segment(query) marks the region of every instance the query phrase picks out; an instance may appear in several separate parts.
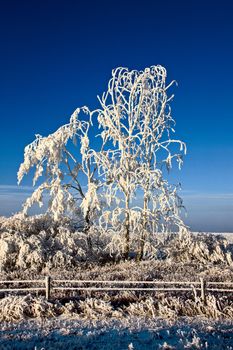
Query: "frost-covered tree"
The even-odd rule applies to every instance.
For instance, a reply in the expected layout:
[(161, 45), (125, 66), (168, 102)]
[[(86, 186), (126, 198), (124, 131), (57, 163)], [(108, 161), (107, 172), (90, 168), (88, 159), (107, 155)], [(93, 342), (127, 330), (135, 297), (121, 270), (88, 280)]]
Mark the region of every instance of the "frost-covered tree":
[[(24, 156), (24, 161), (20, 166), (18, 173), (18, 183), (20, 183), (25, 175), (34, 167), (34, 172), (33, 185), (35, 185), (41, 176), (43, 179), (42, 183), (36, 188), (31, 197), (26, 200), (23, 207), (23, 213), (27, 213), (29, 208), (36, 202), (41, 206), (43, 205), (43, 195), (47, 192), (49, 195), (48, 212), (51, 213), (55, 220), (59, 220), (63, 215), (68, 214), (79, 216), (84, 223), (80, 223), (83, 228), (84, 232), (88, 233), (94, 215), (100, 208), (97, 192), (99, 184), (95, 176), (96, 170), (96, 166), (93, 160), (94, 151), (90, 149), (89, 142), (89, 132), (92, 121), (91, 120), (92, 114), (86, 106), (75, 110), (70, 119), (69, 123), (62, 126), (53, 133), (45, 137), (38, 135), (32, 143), (25, 147)], [(91, 241), (89, 237), (89, 245), (91, 245)]]
[[(107, 91), (99, 99), (101, 107), (98, 111), (98, 120), (102, 130), (101, 135), (103, 142), (103, 150), (98, 164), (105, 176), (106, 197), (110, 200), (117, 199), (116, 207), (111, 214), (104, 212), (104, 219), (116, 228), (117, 236), (119, 239), (119, 233), (123, 231), (123, 248), (125, 257), (128, 257), (130, 248), (130, 232), (137, 233), (137, 238), (139, 242), (138, 253), (138, 259), (142, 258), (147, 234), (151, 232), (165, 231), (171, 223), (179, 226), (183, 225), (179, 215), (180, 200), (176, 193), (176, 188), (168, 184), (164, 177), (163, 170), (165, 165), (168, 171), (172, 166), (172, 160), (177, 159), (180, 168), (182, 161), (182, 151), (186, 149), (184, 143), (171, 137), (171, 133), (174, 132), (174, 121), (171, 115), (171, 109), (169, 103), (174, 96), (167, 96), (167, 90), (174, 82), (166, 86), (166, 70), (161, 66), (153, 66), (142, 71), (130, 71), (126, 68), (118, 68), (112, 71), (112, 77), (109, 82)], [(131, 204), (134, 198), (139, 195), (140, 189), (143, 194), (143, 206), (139, 207)], [(173, 146), (178, 146), (178, 151), (172, 152)], [(123, 215), (124, 224), (120, 226), (120, 219)], [(120, 201), (122, 205), (118, 206)]]
[[(142, 71), (130, 70), (121, 67), (113, 70), (107, 91), (99, 98), (100, 107), (94, 111), (90, 111), (87, 107), (77, 109), (72, 115), (68, 124), (62, 126), (58, 130), (46, 137), (36, 135), (36, 140), (25, 148), (24, 161), (21, 165), (18, 174), (18, 183), (31, 168), (35, 168), (33, 183), (36, 184), (42, 175), (42, 182), (22, 207), (25, 214), (34, 203), (43, 204), (43, 193), (48, 191), (50, 198), (48, 209), (56, 221), (65, 214), (78, 214), (82, 216), (84, 232), (89, 234), (90, 229), (93, 225), (106, 230), (112, 238), (111, 245), (117, 247), (118, 251), (128, 258), (131, 242), (136, 247), (138, 259), (141, 259), (150, 246), (150, 240), (153, 234), (160, 232), (167, 232), (175, 226), (185, 227), (179, 215), (179, 209), (182, 203), (177, 194), (177, 188), (169, 184), (164, 173), (170, 170), (175, 159), (180, 167), (182, 163), (182, 155), (185, 151), (185, 144), (171, 136), (174, 131), (174, 121), (171, 115), (170, 102), (174, 96), (168, 96), (168, 89), (174, 82), (166, 85), (166, 70), (161, 66), (153, 66)], [(90, 147), (90, 129), (96, 130), (93, 126), (93, 120), (99, 124), (101, 145), (99, 151)], [(105, 208), (101, 208), (103, 201), (107, 204)], [(89, 237), (89, 245), (91, 248), (91, 241)], [(104, 198), (100, 204), (100, 197)]]

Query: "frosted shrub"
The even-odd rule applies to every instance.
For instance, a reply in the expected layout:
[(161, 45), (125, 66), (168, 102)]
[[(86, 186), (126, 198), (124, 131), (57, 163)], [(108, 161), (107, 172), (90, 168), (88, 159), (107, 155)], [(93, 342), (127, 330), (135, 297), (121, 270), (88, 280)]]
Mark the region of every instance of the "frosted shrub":
[(167, 239), (160, 244), (160, 248), (164, 253), (165, 257), (174, 261), (187, 262), (194, 261), (198, 261), (204, 263), (225, 263), (231, 265), (232, 263), (232, 254), (230, 246), (227, 241), (223, 236), (219, 236), (212, 234), (193, 234), (187, 231), (179, 235), (173, 234), (168, 236)]
[(6, 232), (1, 234), (0, 245), (0, 271), (5, 271), (12, 268), (12, 266), (15, 266), (17, 255), (17, 246), (13, 237)]
[(141, 302), (132, 303), (127, 307), (123, 310), (129, 315), (132, 316), (149, 317), (153, 317), (157, 316), (158, 313), (155, 307), (154, 302), (152, 298), (147, 298), (146, 300), (142, 300)]
[(75, 302), (71, 300), (72, 301), (70, 301), (64, 305), (63, 311), (63, 315), (67, 315), (68, 316), (76, 314), (79, 310), (80, 312), (77, 302)]
[(42, 297), (40, 298), (32, 298), (28, 300), (29, 304), (30, 304), (31, 314), (33, 318), (37, 318), (52, 317), (58, 316), (63, 313), (63, 308), (61, 304), (59, 302), (51, 303), (46, 300)]
[(37, 298), (30, 296), (32, 295), (28, 295), (23, 297), (21, 296), (11, 296), (4, 298), (0, 300), (0, 321), (10, 321), (22, 320), (30, 317), (31, 318), (53, 317), (60, 314), (62, 311), (62, 306), (58, 303), (53, 304), (48, 302), (43, 298)]
[(3, 321), (10, 321), (19, 320), (27, 318), (30, 314), (30, 308), (28, 302), (28, 296), (21, 298), (23, 297), (13, 296), (15, 297), (10, 297), (4, 298), (0, 300), (0, 320)]
[(82, 316), (89, 318), (96, 318), (109, 316), (111, 315), (113, 310), (111, 305), (109, 303), (99, 299), (93, 298), (86, 298), (85, 301), (80, 301), (79, 305), (81, 312)]
[(33, 236), (35, 237), (30, 237), (28, 240), (19, 242), (18, 250), (19, 249), (17, 258), (16, 267), (17, 268), (25, 270), (29, 268), (29, 269), (34, 270), (40, 270), (43, 266), (46, 260), (46, 250), (44, 249), (43, 248), (41, 240), (37, 237)]
[(51, 216), (47, 215), (36, 215), (29, 217), (21, 213), (22, 214), (16, 214), (8, 218), (5, 217), (1, 217), (0, 224), (0, 232), (6, 231), (14, 233), (15, 232), (21, 232), (27, 235), (39, 233), (39, 232), (44, 230), (55, 229), (60, 225), (72, 224), (65, 218), (63, 218), (59, 223), (55, 222)]
[[(76, 264), (80, 261), (86, 260), (88, 248), (87, 239), (86, 235), (81, 232), (73, 231), (74, 227), (67, 222), (64, 222), (65, 226), (52, 225), (54, 222), (50, 220), (47, 224), (51, 223), (51, 226), (46, 228), (46, 230), (39, 231), (38, 229), (46, 226), (44, 223), (46, 217), (39, 216), (41, 217), (37, 218), (18, 219), (19, 218), (10, 220), (6, 219), (2, 226), (6, 231), (0, 233), (0, 267), (1, 271), (25, 270), (36, 271), (41, 271), (44, 267), (53, 268), (62, 268), (74, 266)], [(37, 229), (35, 233), (32, 231), (35, 221)], [(16, 219), (17, 226), (14, 224)], [(37, 225), (39, 221), (41, 225)]]
[[(51, 226), (43, 230), (39, 231), (40, 227), (45, 227), (45, 217), (35, 217), (18, 220), (16, 220), (19, 231), (16, 231), (15, 218), (11, 220), (7, 219), (2, 223), (0, 235), (0, 269), (2, 272), (13, 271), (24, 271), (39, 272), (45, 269), (66, 269), (78, 266), (80, 262), (110, 262), (114, 259), (119, 259), (124, 252), (124, 242), (121, 242), (121, 235), (99, 227), (92, 226), (89, 232), (92, 238), (92, 251), (89, 250), (88, 238), (86, 234), (80, 231), (76, 231), (74, 226), (65, 221), (61, 226), (51, 220)], [(144, 247), (145, 258), (159, 261), (163, 264), (165, 269), (167, 263), (188, 264), (194, 262), (198, 262), (204, 265), (213, 264), (219, 264), (232, 265), (232, 254), (231, 247), (225, 238), (216, 235), (202, 234), (192, 234), (187, 231), (179, 234), (161, 234), (150, 237), (150, 241)], [(144, 271), (151, 274), (149, 278), (156, 278), (156, 270), (149, 272), (150, 266)], [(137, 252), (137, 245), (134, 245), (134, 234), (130, 245), (134, 248), (134, 252)], [(143, 278), (138, 270), (134, 278)], [(35, 224), (38, 231), (33, 233), (32, 228)], [(127, 262), (124, 271), (122, 273), (127, 275)], [(180, 270), (185, 268), (180, 265)], [(120, 278), (116, 274), (115, 279)]]
[(218, 298), (212, 295), (208, 295), (206, 299), (205, 305), (199, 298), (195, 300), (185, 295), (181, 297), (175, 296), (171, 296), (162, 293), (153, 298), (149, 297), (140, 301), (132, 302), (126, 307), (121, 308), (123, 309), (125, 315), (130, 316), (149, 317), (147, 318), (160, 317), (170, 319), (174, 319), (181, 316), (190, 316), (188, 317), (202, 316), (211, 318), (216, 319), (224, 317), (231, 318), (232, 316), (233, 308), (232, 302), (222, 297)]
[(55, 268), (59, 268), (64, 267), (66, 266), (67, 268), (71, 267), (74, 263), (73, 262), (73, 257), (70, 255), (65, 253), (60, 250), (54, 254), (52, 258), (51, 265), (52, 266)]
[(95, 320), (115, 318), (119, 319), (136, 318), (150, 319), (160, 317), (173, 320), (179, 317), (193, 317), (200, 316), (212, 319), (220, 319), (225, 318), (232, 319), (233, 313), (233, 303), (231, 299), (224, 297), (216, 297), (213, 295), (207, 295), (205, 304), (198, 298), (195, 299), (187, 295), (177, 296), (172, 296), (162, 293), (152, 296), (146, 296), (136, 300), (126, 299), (119, 299), (117, 304), (115, 299), (112, 295), (106, 302), (103, 296), (91, 298), (89, 297), (82, 301), (76, 300), (70, 301), (63, 306), (58, 301), (52, 302), (46, 301), (44, 297), (32, 297), (31, 295), (23, 296), (11, 296), (0, 299), (0, 322), (5, 321), (10, 322), (23, 320), (29, 318), (43, 318), (56, 317), (62, 315), (67, 317), (74, 316), (81, 319)]

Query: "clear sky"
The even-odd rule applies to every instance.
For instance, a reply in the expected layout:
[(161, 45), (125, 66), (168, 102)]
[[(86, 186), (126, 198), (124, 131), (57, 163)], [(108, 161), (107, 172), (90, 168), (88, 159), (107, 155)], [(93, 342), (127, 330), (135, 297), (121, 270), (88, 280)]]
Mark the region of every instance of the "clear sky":
[[(23, 156), (24, 146), (33, 140), (36, 133), (46, 135), (68, 121), (70, 115), (77, 106), (87, 105), (93, 108), (97, 106), (96, 95), (102, 93), (110, 76), (112, 68), (119, 66), (125, 66), (131, 69), (142, 69), (153, 64), (160, 64), (166, 67), (168, 72), (168, 80), (177, 80), (178, 86), (173, 104), (173, 115), (176, 121), (176, 136), (187, 142), (188, 152), (181, 172), (174, 171), (174, 181), (182, 183), (182, 195), (187, 211), (186, 221), (193, 230), (222, 231), (233, 231), (233, 120), (232, 115), (233, 85), (233, 1), (218, 1), (134, 0), (101, 1), (75, 0), (0, 0), (0, 43), (1, 47), (0, 64), (1, 77), (0, 82), (0, 214), (8, 215), (20, 208), (20, 204), (31, 189), (27, 187), (16, 190), (16, 173)], [(31, 186), (27, 179), (23, 185)]]

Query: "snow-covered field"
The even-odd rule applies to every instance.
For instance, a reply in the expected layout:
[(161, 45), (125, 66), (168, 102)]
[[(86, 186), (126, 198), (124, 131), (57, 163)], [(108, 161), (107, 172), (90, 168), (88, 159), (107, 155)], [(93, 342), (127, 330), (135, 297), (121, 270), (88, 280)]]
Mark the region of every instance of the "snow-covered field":
[(123, 320), (113, 319), (109, 321), (96, 321), (73, 319), (58, 319), (34, 321), (24, 321), (15, 325), (3, 324), (0, 331), (1, 338), (0, 343), (0, 349), (9, 350), (19, 349), (38, 350), (46, 349), (89, 350), (130, 350), (183, 349), (233, 349), (233, 321), (212, 321), (202, 318), (182, 318), (170, 321), (159, 318), (154, 319), (142, 318), (127, 318)]

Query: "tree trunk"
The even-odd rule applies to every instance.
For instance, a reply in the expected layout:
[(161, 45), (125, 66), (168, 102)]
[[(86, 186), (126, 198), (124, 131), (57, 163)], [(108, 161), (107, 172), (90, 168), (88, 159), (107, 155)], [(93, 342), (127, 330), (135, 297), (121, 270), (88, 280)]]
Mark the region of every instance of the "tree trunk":
[(91, 228), (90, 212), (90, 207), (87, 211), (87, 212), (84, 218), (85, 222), (84, 232), (87, 236), (87, 242), (88, 248), (90, 253), (92, 253), (92, 243), (91, 238), (89, 234), (90, 226)]
[(130, 225), (129, 218), (130, 220), (129, 207), (129, 196), (126, 196), (125, 209), (126, 213), (125, 211), (125, 247), (124, 258), (127, 259), (129, 258), (129, 254), (130, 246), (129, 248), (130, 234)]
[(136, 259), (137, 261), (141, 261), (143, 257), (144, 253), (145, 239), (147, 231), (147, 216), (148, 202), (148, 198), (144, 193), (144, 197), (143, 222), (143, 228), (140, 237), (139, 242), (139, 246), (137, 255)]

